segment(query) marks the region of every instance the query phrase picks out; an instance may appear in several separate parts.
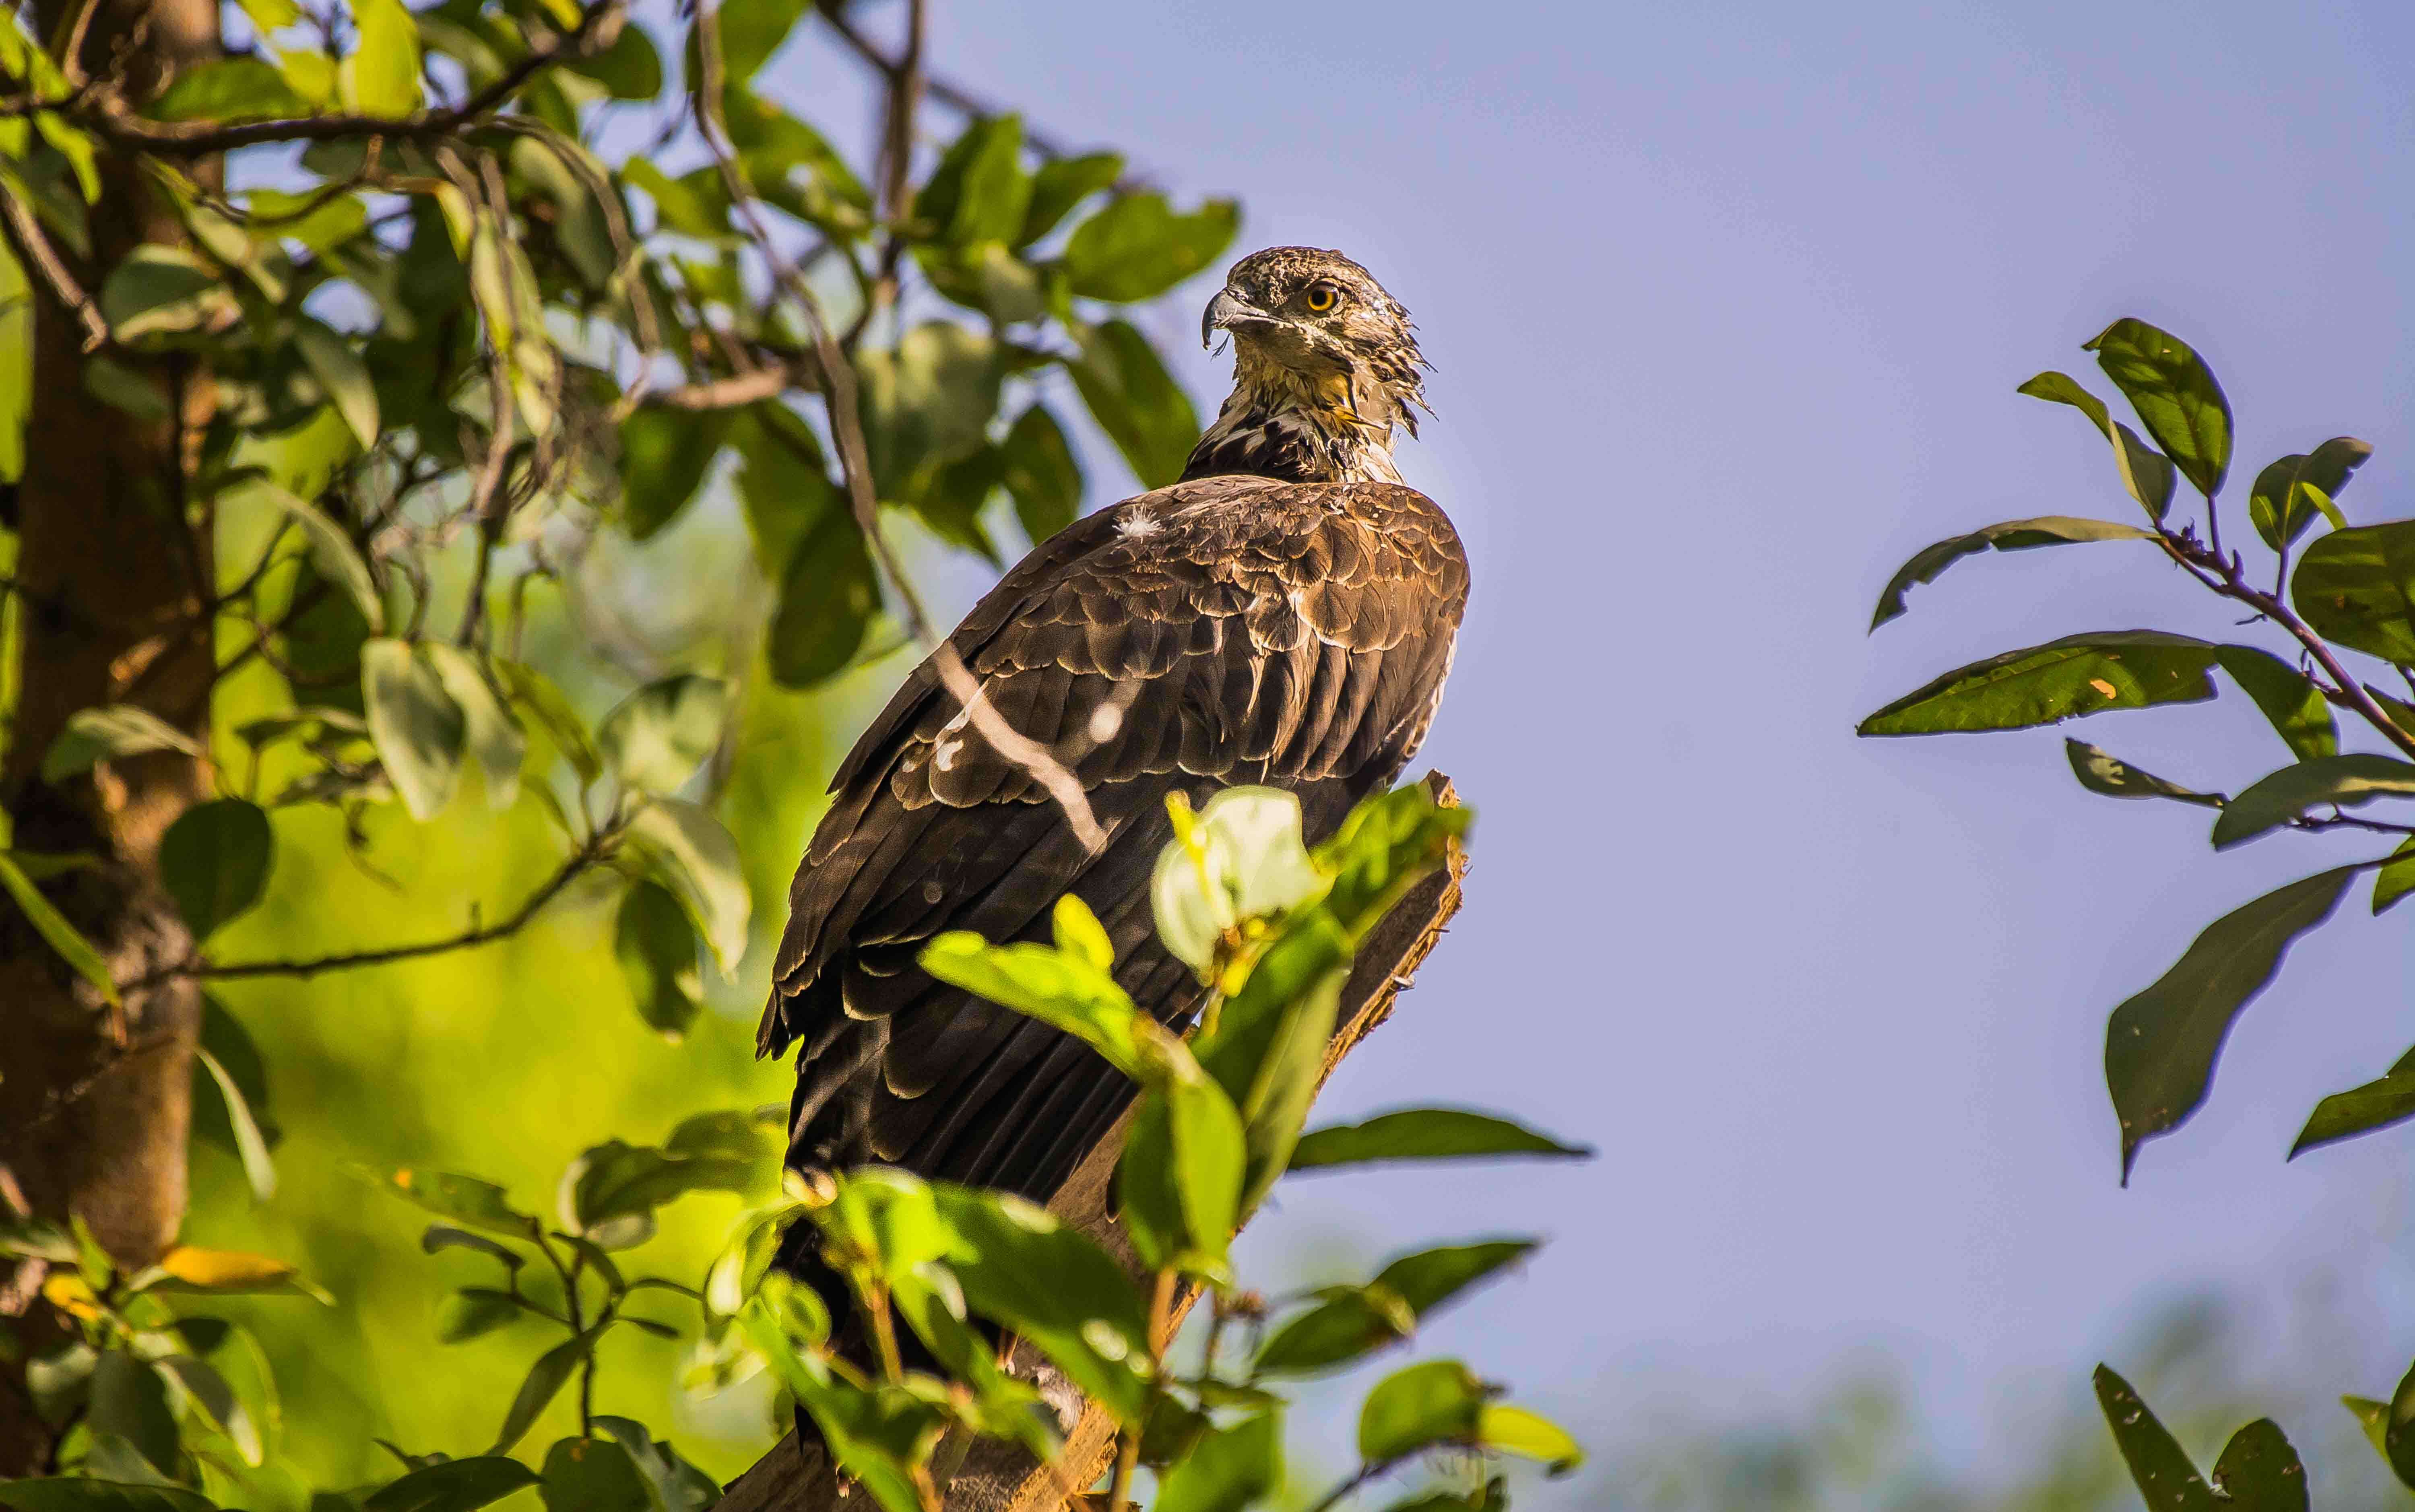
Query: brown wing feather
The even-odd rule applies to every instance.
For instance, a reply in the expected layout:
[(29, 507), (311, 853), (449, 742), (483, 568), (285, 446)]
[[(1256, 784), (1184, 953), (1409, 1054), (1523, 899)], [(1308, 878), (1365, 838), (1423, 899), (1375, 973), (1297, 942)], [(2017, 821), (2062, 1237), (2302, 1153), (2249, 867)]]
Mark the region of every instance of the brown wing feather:
[(1146, 879), (1170, 832), (1163, 801), (1178, 789), (1200, 802), (1223, 785), (1263, 781), (1299, 791), (1312, 838), (1328, 832), (1358, 797), (1389, 783), (1423, 738), (1466, 595), (1465, 561), (1447, 519), (1425, 498), (1397, 485), (1288, 483), (1230, 475), (1176, 485), (1087, 517), (1035, 550), (978, 604), (951, 639), (994, 711), (1077, 774), (1109, 842), (1090, 855), (1032, 774), (994, 750), (925, 665), (912, 673), (838, 769), (831, 808), (801, 863), (759, 1040), (766, 1055), (802, 1040), (790, 1158), (798, 1163), (897, 1162), (930, 1175), (1042, 1195), (1128, 1102), (1132, 1086), (1078, 1041), (930, 980), (911, 964), (922, 944), (944, 930), (972, 929), (994, 940), (1042, 937), (1057, 897), (1079, 893), (1109, 927), (1119, 981), (1163, 1023), (1186, 1023), (1199, 997), (1195, 981), (1153, 941)]

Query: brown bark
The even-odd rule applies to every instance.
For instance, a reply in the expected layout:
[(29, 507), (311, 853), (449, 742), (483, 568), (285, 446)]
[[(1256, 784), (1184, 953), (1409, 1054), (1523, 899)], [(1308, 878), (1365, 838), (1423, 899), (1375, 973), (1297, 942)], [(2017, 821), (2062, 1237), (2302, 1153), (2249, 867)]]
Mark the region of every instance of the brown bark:
[[(113, 702), (138, 704), (198, 739), (206, 738), (213, 669), (208, 607), (213, 563), (206, 527), (194, 521), (185, 485), (191, 435), (208, 414), (207, 378), (190, 359), (115, 356), (158, 382), (178, 418), (153, 424), (104, 404), (83, 387), (83, 330), (74, 314), (36, 277), (34, 393), (24, 475), (17, 491), (19, 689), (0, 785), (20, 851), (91, 853), (99, 865), (64, 874), (43, 889), (126, 981), (186, 956), (191, 942), (159, 882), (155, 862), (161, 835), (209, 786), (202, 763), (173, 752), (134, 756), (54, 784), (41, 779), (41, 759), (75, 711)], [(34, 1214), (58, 1220), (78, 1216), (119, 1263), (142, 1265), (172, 1244), (184, 1218), (190, 1071), (202, 1005), (197, 985), (180, 978), (126, 996), (121, 1014), (74, 974), (14, 907), (0, 906), (0, 1158)], [(115, 79), (138, 101), (219, 46), (216, 0), (96, 0), (80, 58), (87, 75)], [(102, 154), (100, 200), (90, 207), (92, 257), (68, 268), (88, 292), (137, 244), (184, 240), (180, 222), (131, 159)], [(50, 1431), (30, 1414), (19, 1366), (0, 1370), (0, 1475), (38, 1472), (51, 1454)], [(51, 1325), (24, 1276), (0, 1278), (0, 1303), (24, 1309), (15, 1326), (38, 1347)], [(86, 0), (39, 0), (41, 33), (61, 36)]]
[[(1072, 1493), (1090, 1487), (1103, 1475), (1114, 1448), (1115, 1424), (1110, 1415), (1081, 1398), (1028, 1346), (1018, 1343), (1010, 1369), (1039, 1385), (1065, 1430), (1065, 1446), (1056, 1465), (1041, 1466), (1018, 1445), (987, 1439), (974, 1443), (948, 1483), (945, 1504), (950, 1512), (1062, 1512)], [(1326, 1057), (1324, 1078), (1391, 1011), (1398, 995), (1443, 935), (1460, 905), (1465, 855), (1454, 846), (1448, 867), (1407, 894), (1362, 942), (1340, 1005), (1340, 1024)], [(861, 1505), (844, 1490), (820, 1444), (801, 1445), (793, 1431), (730, 1486), (713, 1512), (833, 1512)], [(1047, 1205), (1060, 1219), (1106, 1248), (1144, 1290), (1151, 1281), (1109, 1208), (1109, 1183), (1125, 1138), (1129, 1114), (1089, 1153)], [(1425, 779), (1441, 803), (1457, 802), (1448, 779), (1436, 772)], [(1196, 1295), (1185, 1295), (1176, 1309), (1177, 1325)]]

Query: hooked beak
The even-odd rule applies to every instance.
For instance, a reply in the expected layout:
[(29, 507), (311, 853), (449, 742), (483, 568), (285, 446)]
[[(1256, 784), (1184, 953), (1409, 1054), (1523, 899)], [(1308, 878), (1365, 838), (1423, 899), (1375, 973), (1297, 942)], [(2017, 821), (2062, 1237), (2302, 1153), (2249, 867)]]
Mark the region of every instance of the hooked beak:
[(1203, 316), (1202, 333), (1203, 346), (1212, 346), (1216, 332), (1231, 331), (1249, 326), (1281, 324), (1277, 319), (1253, 306), (1228, 286), (1221, 291), (1208, 302)]

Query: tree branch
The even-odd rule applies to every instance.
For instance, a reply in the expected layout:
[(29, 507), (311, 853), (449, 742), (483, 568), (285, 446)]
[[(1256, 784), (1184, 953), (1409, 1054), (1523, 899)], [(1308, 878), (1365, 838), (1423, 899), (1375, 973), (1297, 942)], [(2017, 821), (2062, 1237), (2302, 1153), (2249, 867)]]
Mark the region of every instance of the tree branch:
[(112, 336), (107, 322), (90, 294), (82, 289), (50, 242), (30, 209), (4, 186), (0, 186), (0, 220), (22, 261), (34, 266), (62, 306), (74, 314), (85, 332), (82, 351), (89, 354), (112, 343)]

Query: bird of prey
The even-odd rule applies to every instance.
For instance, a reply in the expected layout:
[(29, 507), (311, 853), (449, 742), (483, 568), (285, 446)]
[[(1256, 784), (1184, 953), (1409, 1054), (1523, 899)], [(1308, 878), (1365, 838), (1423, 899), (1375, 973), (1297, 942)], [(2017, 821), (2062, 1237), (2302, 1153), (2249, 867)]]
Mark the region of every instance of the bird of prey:
[(1177, 482), (1081, 518), (1031, 551), (968, 614), (947, 643), (979, 685), (979, 700), (1077, 779), (1105, 843), (1088, 846), (1028, 764), (995, 748), (929, 660), (907, 680), (835, 773), (832, 801), (796, 874), (758, 1047), (767, 1056), (800, 1043), (788, 1161), (802, 1171), (877, 1162), (1045, 1201), (1132, 1098), (1135, 1085), (1076, 1039), (927, 977), (915, 963), (924, 944), (943, 931), (972, 930), (995, 942), (1046, 938), (1055, 901), (1069, 891), (1089, 905), (1113, 940), (1116, 978), (1144, 1010), (1178, 1030), (1192, 1020), (1204, 989), (1154, 938), (1148, 880), (1171, 831), (1166, 798), (1181, 791), (1196, 804), (1231, 784), (1267, 784), (1298, 794), (1311, 844), (1330, 833), (1356, 801), (1390, 785), (1428, 732), (1449, 667), (1469, 580), (1455, 530), (1434, 502), (1401, 483), (1390, 455), (1396, 427), (1415, 435), (1424, 366), (1406, 310), (1361, 266), (1336, 251), (1278, 247), (1241, 259), (1205, 310), (1203, 340), (1230, 334), (1236, 385)]

